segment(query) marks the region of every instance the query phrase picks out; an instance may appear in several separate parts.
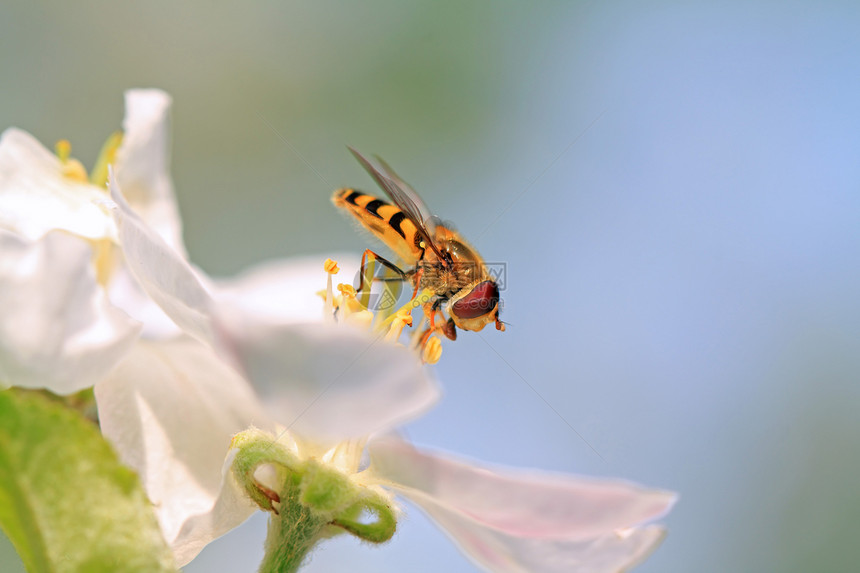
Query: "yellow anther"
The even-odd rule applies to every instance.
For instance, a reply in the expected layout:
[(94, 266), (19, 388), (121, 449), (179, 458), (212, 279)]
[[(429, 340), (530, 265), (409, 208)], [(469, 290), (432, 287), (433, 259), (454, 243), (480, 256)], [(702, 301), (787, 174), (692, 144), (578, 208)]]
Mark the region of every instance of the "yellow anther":
[(408, 310), (400, 309), (397, 313), (397, 320), (402, 320), (406, 326), (412, 326), (412, 311)]
[(86, 170), (82, 164), (77, 160), (70, 157), (71, 149), (71, 143), (67, 140), (63, 139), (58, 141), (55, 145), (55, 151), (62, 164), (62, 171), (64, 176), (75, 181), (84, 182), (88, 181)]
[[(356, 297), (356, 292), (355, 288), (348, 284), (341, 283), (336, 286), (342, 295), (336, 298), (335, 304), (340, 310), (344, 319), (353, 319), (352, 314), (367, 310), (361, 306), (359, 301)], [(363, 316), (360, 320), (364, 320)]]
[(326, 289), (326, 302), (324, 306), (324, 319), (328, 321), (334, 321), (335, 300), (334, 298), (332, 284), (332, 276), (339, 270), (336, 262), (327, 258), (324, 264), (324, 268), (327, 274)]
[(428, 364), (436, 364), (442, 356), (442, 345), (440, 339), (435, 336), (431, 336), (424, 345), (422, 356), (423, 361)]
[(83, 165), (77, 159), (68, 159), (63, 163), (62, 170), (64, 176), (75, 181), (86, 183), (88, 180), (87, 172)]
[[(410, 301), (391, 314), (385, 313), (382, 320), (381, 310), (375, 313), (362, 304), (362, 298), (370, 296), (370, 280), (366, 280), (366, 288), (358, 292), (354, 286), (344, 283), (337, 284), (338, 296), (334, 295), (332, 276), (339, 271), (336, 261), (328, 258), (324, 264), (327, 280), (326, 290), (317, 292), (325, 301), (324, 319), (331, 322), (348, 323), (352, 325), (385, 334), (384, 338), (387, 342), (398, 345), (404, 328), (413, 326), (413, 310), (430, 303), (436, 295), (429, 289), (423, 289), (415, 294)], [(438, 362), (442, 353), (442, 344), (437, 336), (429, 336), (423, 344), (419, 341), (431, 333), (417, 331), (413, 341), (424, 363), (433, 364)], [(427, 319), (422, 316), (419, 326), (422, 328)], [(369, 260), (368, 265), (376, 261)]]
[(353, 298), (357, 295), (355, 288), (348, 284), (341, 283), (337, 285), (337, 287), (341, 294), (345, 297)]
[(359, 300), (354, 296), (344, 295), (342, 296), (336, 297), (336, 303), (339, 309), (343, 311), (343, 315), (346, 319), (351, 314), (365, 311), (370, 312), (362, 306)]
[(69, 141), (65, 139), (61, 139), (55, 143), (55, 152), (57, 156), (61, 162), (66, 162), (70, 157), (71, 149), (71, 145)]
[(331, 275), (333, 274), (337, 274), (340, 270), (337, 265), (337, 262), (329, 258), (324, 262), (324, 268), (327, 273)]
[(391, 342), (395, 342), (399, 339), (404, 327), (407, 326), (412, 326), (412, 317), (411, 312), (401, 309), (394, 315), (388, 331), (385, 336), (385, 340)]

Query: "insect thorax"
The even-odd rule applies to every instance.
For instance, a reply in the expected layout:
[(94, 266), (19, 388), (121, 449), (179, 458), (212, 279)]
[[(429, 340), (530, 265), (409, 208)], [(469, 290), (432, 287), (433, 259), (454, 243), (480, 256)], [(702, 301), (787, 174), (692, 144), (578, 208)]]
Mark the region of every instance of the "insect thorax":
[(435, 257), (427, 257), (418, 264), (422, 272), (418, 287), (429, 288), (441, 296), (449, 296), (474, 283), (484, 278), (485, 272), (482, 260), (471, 248), (459, 241), (451, 239), (439, 244), (440, 250), (450, 258), (449, 264), (444, 264)]

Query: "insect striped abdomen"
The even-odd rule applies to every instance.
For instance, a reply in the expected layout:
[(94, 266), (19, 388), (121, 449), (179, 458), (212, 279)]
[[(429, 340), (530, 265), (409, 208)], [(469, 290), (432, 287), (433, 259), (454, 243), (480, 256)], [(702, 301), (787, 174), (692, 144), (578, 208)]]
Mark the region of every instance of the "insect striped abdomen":
[(336, 191), (332, 197), (334, 205), (347, 211), (365, 228), (390, 248), (408, 264), (413, 264), (418, 261), (423, 251), (416, 245), (419, 241), (416, 227), (404, 214), (401, 209), (380, 199), (353, 189), (347, 188)]

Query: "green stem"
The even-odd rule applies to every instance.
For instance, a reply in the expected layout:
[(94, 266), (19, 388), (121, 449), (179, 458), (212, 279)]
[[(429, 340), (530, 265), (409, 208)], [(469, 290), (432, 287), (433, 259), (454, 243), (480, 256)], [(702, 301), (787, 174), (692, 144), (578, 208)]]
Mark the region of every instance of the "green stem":
[(265, 556), (259, 570), (260, 573), (294, 573), (298, 571), (306, 556), (316, 543), (323, 538), (323, 531), (328, 522), (326, 518), (316, 516), (298, 500), (300, 495), (298, 488), (288, 488), (281, 500), (278, 514), (272, 514), (270, 518), (267, 538), (265, 544)]

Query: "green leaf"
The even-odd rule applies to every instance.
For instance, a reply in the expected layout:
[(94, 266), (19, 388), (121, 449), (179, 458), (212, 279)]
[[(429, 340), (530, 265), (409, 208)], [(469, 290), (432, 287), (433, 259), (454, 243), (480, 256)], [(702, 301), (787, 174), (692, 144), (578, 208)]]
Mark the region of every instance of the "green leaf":
[(172, 554), (163, 539), (153, 511), (135, 473), (120, 464), (115, 453), (94, 425), (75, 412), (32, 392), (13, 390), (0, 391), (0, 526), (15, 546), (28, 571), (58, 573), (70, 571), (105, 572), (152, 572), (175, 571)]

